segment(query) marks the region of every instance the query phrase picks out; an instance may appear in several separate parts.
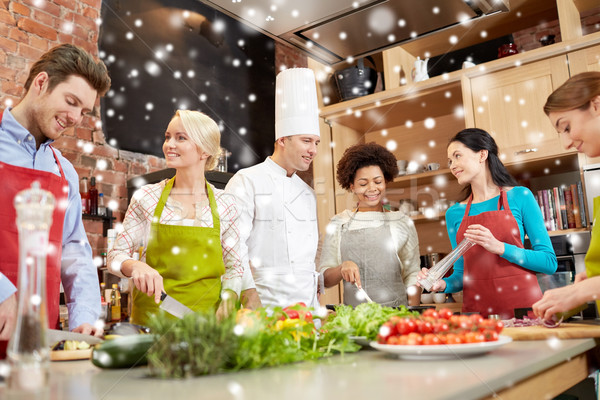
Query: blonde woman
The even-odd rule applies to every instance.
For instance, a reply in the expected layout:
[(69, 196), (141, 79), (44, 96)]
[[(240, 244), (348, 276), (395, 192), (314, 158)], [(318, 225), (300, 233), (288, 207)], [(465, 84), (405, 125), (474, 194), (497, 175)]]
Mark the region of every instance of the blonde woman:
[[(111, 272), (121, 276), (132, 277), (134, 284), (131, 322), (144, 325), (150, 314), (157, 312), (162, 292), (166, 293), (195, 311), (217, 310), (217, 316), (228, 315), (239, 295), (241, 285), (242, 259), (239, 249), (238, 214), (233, 198), (206, 181), (204, 173), (216, 166), (220, 151), (220, 132), (216, 123), (202, 112), (180, 110), (175, 113), (166, 130), (163, 150), (168, 167), (176, 169), (175, 177), (155, 184), (145, 185), (134, 194), (123, 223), (123, 232), (118, 236), (114, 248), (107, 254)], [(136, 260), (133, 256), (141, 246), (143, 250), (140, 259)]]

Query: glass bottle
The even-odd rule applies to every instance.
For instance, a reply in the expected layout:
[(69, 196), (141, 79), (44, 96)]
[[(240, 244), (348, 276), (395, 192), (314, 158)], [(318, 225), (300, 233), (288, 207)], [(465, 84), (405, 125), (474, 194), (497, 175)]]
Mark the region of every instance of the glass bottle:
[(111, 301), (111, 321), (120, 321), (121, 317), (121, 296), (118, 288), (118, 284), (114, 283), (116, 284), (112, 284)]
[(84, 214), (88, 214), (89, 212), (89, 194), (88, 181), (87, 177), (85, 177), (81, 179), (80, 184), (80, 192), (82, 207), (82, 213)]
[(19, 264), (17, 320), (15, 329), (8, 344), (7, 353), (11, 371), (8, 383), (9, 388), (24, 391), (37, 391), (45, 386), (48, 381), (49, 358), (50, 350), (46, 338), (48, 319), (46, 307), (46, 260), (48, 249), (49, 234), (55, 202), (54, 196), (49, 192), (40, 188), (39, 182), (35, 181), (30, 188), (17, 193), (14, 200), (17, 217), (16, 221), (19, 235)]
[(106, 216), (107, 214), (106, 208), (104, 202), (104, 195), (103, 193), (99, 193), (98, 196), (98, 204), (97, 208), (98, 210), (97, 212), (99, 216)]
[(90, 215), (98, 215), (98, 191), (96, 187), (96, 179), (95, 177), (91, 177), (90, 183), (90, 187), (88, 191), (89, 203), (89, 211), (88, 211)]

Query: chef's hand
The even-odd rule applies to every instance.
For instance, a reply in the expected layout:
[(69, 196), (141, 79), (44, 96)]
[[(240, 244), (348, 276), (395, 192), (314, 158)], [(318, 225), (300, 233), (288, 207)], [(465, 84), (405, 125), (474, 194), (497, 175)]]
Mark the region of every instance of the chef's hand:
[(479, 245), (483, 247), (490, 252), (494, 254), (501, 255), (504, 253), (504, 243), (496, 239), (490, 231), (485, 226), (477, 224), (472, 224), (474, 225), (469, 225), (465, 232), (464, 237), (468, 239), (474, 243)]
[(98, 337), (102, 337), (103, 335), (103, 329), (94, 326), (88, 323), (84, 323), (72, 330), (74, 332)]
[(232, 313), (235, 312), (236, 304), (238, 297), (236, 293), (231, 290), (227, 289), (222, 292), (220, 304), (216, 312), (216, 316), (218, 320), (222, 320), (228, 316)]
[[(435, 283), (434, 284), (431, 289), (430, 292), (443, 292), (446, 288), (447, 284), (446, 283), (442, 278)], [(422, 268), (419, 272), (417, 276), (417, 281), (416, 286), (421, 287), (419, 283), (420, 280), (424, 279), (428, 276), (429, 272), (429, 268)]]
[(128, 268), (132, 271), (130, 275), (137, 289), (149, 296), (154, 296), (154, 299), (157, 304), (160, 302), (161, 295), (164, 291), (163, 280), (162, 276), (153, 268), (141, 261), (128, 260), (123, 263), (123, 266), (128, 265)]
[(575, 284), (580, 282), (583, 281), (588, 278), (587, 275), (586, 271), (583, 271), (575, 275), (574, 284), (575, 282)]
[(14, 329), (16, 323), (17, 309), (17, 305), (16, 294), (13, 294), (1, 303), (0, 304), (0, 340), (9, 340), (12, 333)]
[(340, 273), (341, 273), (343, 279), (346, 281), (357, 285), (358, 289), (362, 287), (361, 284), (359, 268), (355, 262), (349, 261), (344, 261), (341, 265)]
[(551, 320), (553, 315), (560, 312), (568, 311), (584, 303), (580, 298), (580, 288), (575, 285), (569, 285), (564, 287), (548, 290), (544, 294), (541, 300), (533, 304), (532, 308), (535, 315), (540, 318), (547, 321)]

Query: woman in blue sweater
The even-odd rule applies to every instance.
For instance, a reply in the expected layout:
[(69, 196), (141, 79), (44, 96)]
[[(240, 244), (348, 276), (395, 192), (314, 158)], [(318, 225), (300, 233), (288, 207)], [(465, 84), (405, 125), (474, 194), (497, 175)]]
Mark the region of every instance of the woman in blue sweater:
[[(556, 271), (557, 261), (537, 202), (529, 189), (518, 185), (498, 157), (498, 148), (493, 138), (482, 129), (470, 128), (462, 131), (452, 138), (447, 149), (449, 166), (458, 183), (465, 186), (463, 200), (448, 209), (446, 213), (447, 229), (453, 249), (464, 237), (476, 244), (455, 263), (453, 274), (435, 284), (432, 290), (450, 293), (463, 290), (463, 312), (478, 312), (485, 317), (490, 314), (498, 314), (504, 319), (513, 318), (515, 308), (529, 307), (543, 296), (536, 278), (535, 272), (551, 274)], [(527, 250), (523, 248), (524, 235), (530, 238), (533, 249)], [(420, 277), (427, 275), (427, 269), (422, 269)]]

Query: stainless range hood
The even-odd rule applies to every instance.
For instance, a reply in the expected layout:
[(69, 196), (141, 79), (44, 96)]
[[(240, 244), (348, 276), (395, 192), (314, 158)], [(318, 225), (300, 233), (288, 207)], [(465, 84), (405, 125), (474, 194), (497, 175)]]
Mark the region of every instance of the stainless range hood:
[(508, 0), (252, 0), (200, 0), (205, 3), (247, 24), (269, 36), (289, 43), (307, 52), (320, 61), (332, 65), (380, 51), (386, 48), (417, 39), (437, 31), (478, 18), (508, 10)]

